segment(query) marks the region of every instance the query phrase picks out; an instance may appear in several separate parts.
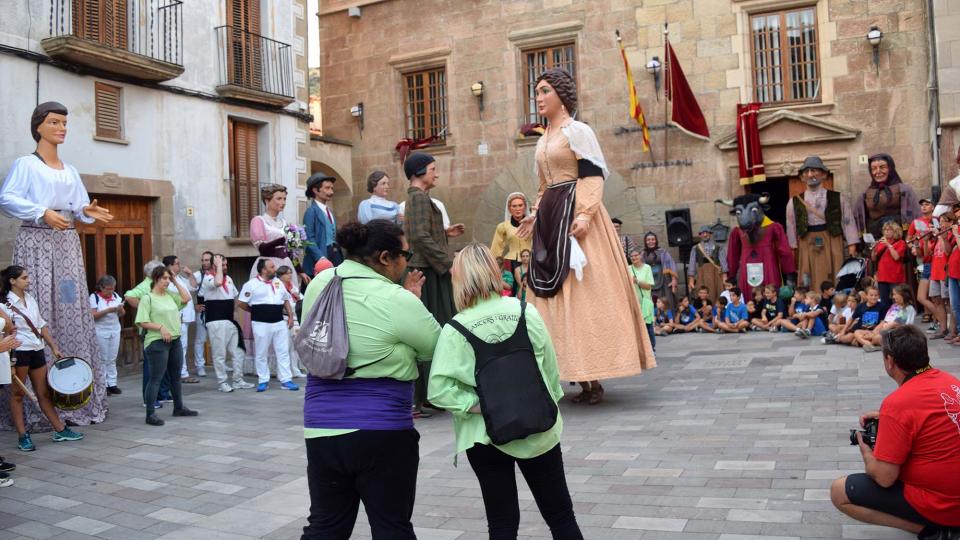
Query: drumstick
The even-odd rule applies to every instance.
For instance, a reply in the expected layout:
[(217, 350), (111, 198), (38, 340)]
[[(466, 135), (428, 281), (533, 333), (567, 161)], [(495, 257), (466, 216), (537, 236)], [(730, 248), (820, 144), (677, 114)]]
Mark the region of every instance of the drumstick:
[(11, 373), (12, 378), (15, 383), (30, 399), (36, 403), (38, 403), (38, 400), (36, 396), (32, 391), (28, 389), (18, 376), (14, 373)]

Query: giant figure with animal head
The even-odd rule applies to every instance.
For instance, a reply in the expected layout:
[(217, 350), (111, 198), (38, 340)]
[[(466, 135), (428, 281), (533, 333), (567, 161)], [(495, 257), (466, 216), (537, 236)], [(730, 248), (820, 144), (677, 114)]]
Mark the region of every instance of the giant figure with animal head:
[(728, 268), (736, 274), (736, 281), (746, 298), (750, 297), (752, 288), (770, 284), (778, 287), (786, 280), (790, 284), (795, 283), (796, 266), (792, 250), (789, 245), (783, 226), (769, 219), (765, 212), (768, 207), (769, 197), (756, 194), (746, 194), (734, 198), (731, 212), (737, 219), (737, 227), (731, 233), (727, 254)]

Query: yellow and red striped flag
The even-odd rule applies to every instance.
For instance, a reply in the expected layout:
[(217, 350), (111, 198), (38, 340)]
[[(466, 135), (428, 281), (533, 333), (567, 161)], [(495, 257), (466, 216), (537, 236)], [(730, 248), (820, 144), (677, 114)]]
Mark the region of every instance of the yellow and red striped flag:
[(624, 47), (618, 30), (617, 32), (617, 39), (626, 73), (630, 96), (630, 115), (641, 126), (642, 134), (643, 152), (648, 152), (650, 149), (650, 136), (648, 128), (638, 97), (632, 74)]

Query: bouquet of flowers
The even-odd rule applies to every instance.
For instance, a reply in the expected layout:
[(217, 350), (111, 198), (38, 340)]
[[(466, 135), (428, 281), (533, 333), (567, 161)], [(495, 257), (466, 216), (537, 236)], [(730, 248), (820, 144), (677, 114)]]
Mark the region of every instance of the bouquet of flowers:
[(286, 249), (293, 265), (301, 266), (306, 247), (314, 244), (307, 240), (307, 236), (304, 227), (297, 225), (291, 224), (284, 227), (284, 232)]

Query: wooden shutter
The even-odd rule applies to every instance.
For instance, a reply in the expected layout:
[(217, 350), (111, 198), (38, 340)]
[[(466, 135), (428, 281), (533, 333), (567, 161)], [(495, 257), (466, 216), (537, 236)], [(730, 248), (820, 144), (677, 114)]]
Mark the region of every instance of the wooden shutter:
[(231, 154), (231, 176), (233, 184), (232, 213), (235, 235), (239, 237), (245, 237), (249, 235), (249, 227), (251, 219), (259, 214), (258, 142), (258, 126), (241, 121), (231, 120), (229, 131)]
[(122, 89), (116, 86), (95, 82), (95, 112), (96, 136), (122, 140)]
[(127, 45), (127, 0), (71, 0), (73, 19), (73, 32), (77, 37), (112, 47), (126, 49)]
[(260, 38), (260, 0), (226, 0), (230, 31), (228, 39), (230, 43), (230, 72), (233, 78), (232, 83), (251, 88), (260, 89), (262, 85), (262, 56)]

